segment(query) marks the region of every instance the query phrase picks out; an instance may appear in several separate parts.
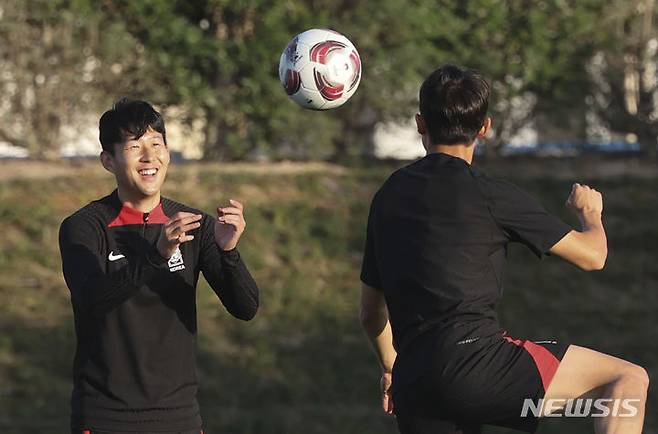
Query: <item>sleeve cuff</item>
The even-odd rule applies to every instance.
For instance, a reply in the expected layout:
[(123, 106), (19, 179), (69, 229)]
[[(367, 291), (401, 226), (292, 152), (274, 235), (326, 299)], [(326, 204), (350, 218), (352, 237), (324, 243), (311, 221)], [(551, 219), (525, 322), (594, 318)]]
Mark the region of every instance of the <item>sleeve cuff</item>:
[(226, 251), (220, 249), (220, 255), (222, 262), (227, 265), (233, 266), (237, 265), (240, 261), (240, 255), (237, 247), (233, 248), (233, 249)]
[(379, 282), (375, 284), (368, 276), (362, 274), (360, 277), (361, 282), (369, 287), (374, 289), (380, 292), (383, 292), (383, 288), (381, 284)]
[(538, 255), (541, 260), (543, 256), (551, 256), (550, 249), (554, 246), (568, 234), (573, 228), (565, 223), (562, 223), (561, 227), (557, 228), (550, 238), (547, 239), (541, 250), (541, 254)]

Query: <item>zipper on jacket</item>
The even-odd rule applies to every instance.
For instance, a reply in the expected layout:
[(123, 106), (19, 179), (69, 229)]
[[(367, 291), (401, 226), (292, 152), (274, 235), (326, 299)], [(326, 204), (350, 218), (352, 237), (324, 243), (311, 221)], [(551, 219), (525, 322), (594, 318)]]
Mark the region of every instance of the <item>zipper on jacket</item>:
[(149, 212), (145, 212), (144, 214), (143, 212), (143, 228), (142, 235), (145, 236), (145, 232), (149, 217)]

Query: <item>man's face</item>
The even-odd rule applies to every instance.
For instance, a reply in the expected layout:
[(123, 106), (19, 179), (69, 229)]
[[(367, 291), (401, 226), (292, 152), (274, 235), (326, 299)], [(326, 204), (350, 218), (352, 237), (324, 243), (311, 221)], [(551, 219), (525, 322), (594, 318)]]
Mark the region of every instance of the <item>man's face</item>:
[(114, 144), (114, 156), (104, 151), (101, 156), (104, 166), (116, 176), (117, 183), (123, 193), (135, 198), (149, 197), (158, 194), (164, 181), (170, 159), (170, 155), (161, 133), (148, 128), (143, 136), (137, 139), (129, 139), (124, 144)]

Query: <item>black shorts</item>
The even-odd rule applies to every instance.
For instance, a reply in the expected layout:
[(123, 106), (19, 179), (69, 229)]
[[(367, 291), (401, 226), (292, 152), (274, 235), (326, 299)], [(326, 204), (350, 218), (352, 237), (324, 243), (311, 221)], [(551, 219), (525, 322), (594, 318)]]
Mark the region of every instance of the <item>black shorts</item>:
[(402, 434), (479, 434), (482, 425), (496, 425), (528, 432), (535, 432), (540, 420), (529, 411), (526, 417), (521, 416), (524, 400), (532, 399), (535, 405), (542, 398), (569, 346), (554, 340), (532, 341), (515, 339), (504, 333), (470, 342), (463, 342), (450, 348), (440, 345), (434, 346), (435, 350), (423, 355), (430, 358), (430, 369), (413, 383), (396, 388), (393, 392), (393, 402), (399, 429)]

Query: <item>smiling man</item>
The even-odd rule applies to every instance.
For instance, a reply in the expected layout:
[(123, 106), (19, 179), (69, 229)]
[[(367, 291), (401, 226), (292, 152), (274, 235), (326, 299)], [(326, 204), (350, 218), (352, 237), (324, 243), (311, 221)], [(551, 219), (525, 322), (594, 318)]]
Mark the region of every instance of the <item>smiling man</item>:
[(196, 348), (196, 286), (200, 270), (227, 310), (236, 318), (249, 321), (258, 310), (258, 288), (243, 262), (236, 247), (245, 227), (242, 203), (232, 199), (227, 207), (217, 207), (217, 218), (161, 196), (161, 190), (170, 160), (163, 117), (147, 102), (122, 99), (100, 118), (101, 163), (116, 178), (117, 188), (109, 195), (90, 203), (64, 220), (60, 229), (60, 246), (65, 280), (70, 290), (77, 340), (73, 371), (74, 382), (71, 400), (71, 433), (78, 434), (150, 433), (202, 433), (202, 422), (197, 401)]

